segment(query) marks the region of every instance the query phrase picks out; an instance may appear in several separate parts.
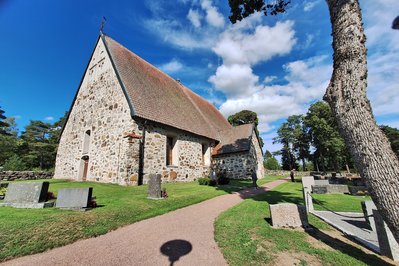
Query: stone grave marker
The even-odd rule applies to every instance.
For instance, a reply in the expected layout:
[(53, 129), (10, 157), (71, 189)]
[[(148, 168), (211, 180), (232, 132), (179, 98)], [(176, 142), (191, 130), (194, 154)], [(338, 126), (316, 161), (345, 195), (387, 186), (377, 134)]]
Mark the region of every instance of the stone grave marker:
[(312, 176), (304, 176), (306, 177), (302, 177), (303, 192), (303, 196), (305, 200), (305, 205), (306, 211), (307, 213), (312, 211), (314, 210), (312, 198), (311, 197), (312, 187), (315, 183), (314, 177)]
[(161, 174), (149, 174), (148, 189), (148, 198), (151, 199), (162, 199), (161, 194)]
[(368, 223), (374, 232), (376, 232), (376, 228), (374, 218), (373, 214), (373, 210), (377, 210), (377, 209), (373, 201), (371, 200), (367, 200), (369, 201), (363, 201), (361, 202), (362, 208), (365, 218), (366, 222)]
[(290, 203), (283, 203), (279, 204), (269, 204), (272, 223), (273, 228), (293, 228), (302, 227), (306, 228), (309, 226), (307, 217), (307, 213), (305, 208), (306, 207)]
[(75, 209), (77, 210), (82, 209), (86, 209), (90, 207), (90, 203), (92, 199), (92, 194), (93, 188), (91, 187), (87, 187), (89, 188), (64, 188), (59, 190), (56, 202), (56, 206), (57, 208), (66, 209)]
[(325, 179), (323, 180), (314, 180), (314, 186), (325, 185), (329, 185), (329, 181)]
[(303, 177), (302, 178), (302, 183), (303, 187), (308, 187), (310, 190), (312, 186), (315, 185), (315, 180), (313, 176), (305, 176)]
[(0, 206), (8, 206), (16, 208), (41, 208), (52, 207), (54, 204), (54, 202), (46, 202), (48, 189), (49, 187), (49, 182), (18, 182), (16, 183), (10, 183), (8, 186), (4, 201)]
[(395, 239), (391, 231), (383, 220), (381, 215), (379, 214), (378, 210), (372, 210), (375, 222), (376, 231), (378, 239), (378, 241), (380, 249), (380, 254), (388, 257), (397, 262), (399, 262), (399, 245)]

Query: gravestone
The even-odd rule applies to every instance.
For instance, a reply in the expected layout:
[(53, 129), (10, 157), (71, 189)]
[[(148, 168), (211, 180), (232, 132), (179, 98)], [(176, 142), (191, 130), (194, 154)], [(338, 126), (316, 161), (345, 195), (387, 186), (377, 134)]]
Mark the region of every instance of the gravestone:
[(58, 193), (56, 204), (57, 209), (58, 208), (65, 209), (86, 209), (90, 207), (90, 205), (92, 198), (92, 193), (93, 189), (94, 188), (91, 187), (87, 188), (64, 188), (59, 190)]
[(377, 209), (373, 201), (371, 200), (367, 200), (369, 201), (362, 201), (361, 204), (362, 208), (365, 218), (366, 221), (370, 226), (374, 232), (376, 232), (375, 221), (374, 222), (373, 210), (377, 210)]
[(290, 203), (283, 203), (279, 204), (269, 204), (272, 223), (273, 228), (293, 228), (302, 227), (306, 228), (309, 226), (307, 217), (307, 213), (305, 208), (306, 207)]
[(325, 185), (316, 185), (312, 186), (312, 192), (316, 194), (349, 194), (349, 190), (347, 185), (340, 185), (332, 184), (329, 184)]
[(303, 187), (308, 187), (310, 190), (312, 186), (315, 185), (315, 181), (313, 176), (305, 176), (303, 177), (302, 178), (302, 183)]
[(388, 257), (397, 262), (399, 262), (399, 245), (395, 239), (392, 233), (386, 224), (383, 220), (382, 217), (377, 210), (373, 210), (373, 215), (374, 217), (377, 236), (380, 249), (380, 254)]
[(314, 177), (312, 176), (304, 176), (306, 177), (302, 177), (303, 193), (303, 197), (305, 201), (305, 205), (306, 211), (307, 213), (312, 211), (314, 210), (312, 198), (311, 197), (312, 187), (315, 183)]
[(48, 189), (49, 187), (49, 182), (18, 182), (16, 183), (10, 183), (8, 186), (4, 201), (0, 206), (8, 206), (16, 208), (41, 208), (52, 207), (54, 204), (54, 202), (46, 202)]
[(329, 185), (329, 181), (327, 180), (314, 180), (314, 184), (315, 186), (322, 185)]
[(162, 199), (161, 194), (161, 175), (159, 174), (149, 174), (148, 189), (148, 198), (151, 199)]

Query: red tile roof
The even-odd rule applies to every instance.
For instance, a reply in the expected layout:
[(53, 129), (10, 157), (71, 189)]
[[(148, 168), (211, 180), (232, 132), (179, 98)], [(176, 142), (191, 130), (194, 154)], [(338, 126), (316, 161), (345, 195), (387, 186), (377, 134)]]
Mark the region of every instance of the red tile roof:
[(250, 149), (251, 139), (252, 133), (254, 129), (254, 124), (243, 124), (245, 125), (236, 126), (229, 129), (221, 132), (222, 136), (223, 136), (221, 141), (212, 151), (212, 156), (228, 153), (248, 151)]
[(229, 131), (232, 127), (217, 109), (213, 105), (172, 78), (135, 54), (108, 36), (102, 34), (102, 37), (121, 82), (131, 106), (133, 115), (142, 118), (168, 125), (183, 130), (212, 139), (220, 141), (221, 131)]

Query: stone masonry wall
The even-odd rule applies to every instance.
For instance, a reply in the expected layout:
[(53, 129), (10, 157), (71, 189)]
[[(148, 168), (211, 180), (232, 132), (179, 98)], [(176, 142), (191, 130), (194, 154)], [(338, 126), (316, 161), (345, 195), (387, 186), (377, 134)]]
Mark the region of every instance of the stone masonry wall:
[[(102, 40), (100, 38), (78, 92), (76, 99), (61, 137), (56, 159), (55, 178), (65, 178), (82, 180), (83, 172), (83, 163), (82, 156), (87, 155), (89, 158), (87, 180), (125, 184), (130, 182), (130, 176), (137, 172), (139, 147), (138, 142), (130, 141), (124, 135), (134, 132), (138, 133), (138, 126), (131, 117), (129, 105), (119, 84)], [(89, 146), (88, 152), (83, 152), (85, 133), (90, 129)]]
[(251, 178), (251, 169), (255, 169), (253, 162), (250, 157), (249, 152), (240, 152), (236, 153), (224, 154), (212, 157), (212, 162), (217, 172), (218, 171), (227, 171), (227, 178), (238, 179), (244, 179)]
[(0, 171), (0, 181), (5, 181), (24, 180), (31, 180), (46, 179), (50, 179), (54, 176), (52, 172), (44, 172), (24, 171)]
[[(162, 175), (162, 182), (185, 181), (192, 181), (209, 174), (210, 169), (210, 165), (204, 165), (202, 158), (202, 144), (210, 144), (209, 140), (202, 138), (180, 131), (167, 128), (158, 125), (156, 126), (148, 126), (146, 129), (145, 150), (144, 155), (144, 183), (147, 182), (149, 174), (158, 173)], [(173, 155), (175, 159), (173, 165), (166, 165), (166, 144), (168, 136), (174, 138), (176, 142), (175, 142)], [(206, 156), (210, 156), (210, 149), (209, 149)]]
[(227, 172), (229, 178), (236, 179), (246, 179), (251, 178), (251, 170), (255, 170), (259, 179), (264, 177), (264, 173), (263, 160), (262, 152), (258, 143), (258, 140), (254, 131), (251, 138), (251, 143), (250, 150), (246, 152), (233, 153), (215, 156), (211, 159), (217, 171), (224, 170)]

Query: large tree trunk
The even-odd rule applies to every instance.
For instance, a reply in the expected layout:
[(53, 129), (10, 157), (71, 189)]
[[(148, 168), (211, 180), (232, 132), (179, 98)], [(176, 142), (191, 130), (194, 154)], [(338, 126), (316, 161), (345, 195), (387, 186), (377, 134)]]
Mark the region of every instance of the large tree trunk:
[(329, 8), (332, 27), (334, 58), (334, 66), (332, 78), (324, 98), (330, 105), (337, 120), (340, 132), (349, 148), (350, 152), (361, 175), (365, 180), (372, 198), (385, 221), (393, 233), (399, 243), (399, 162), (392, 150), (389, 141), (377, 125), (373, 116), (370, 104), (366, 96), (367, 80), (367, 64), (366, 60), (367, 52), (365, 45), (366, 40), (362, 23), (361, 13), (358, 0), (326, 0)]

